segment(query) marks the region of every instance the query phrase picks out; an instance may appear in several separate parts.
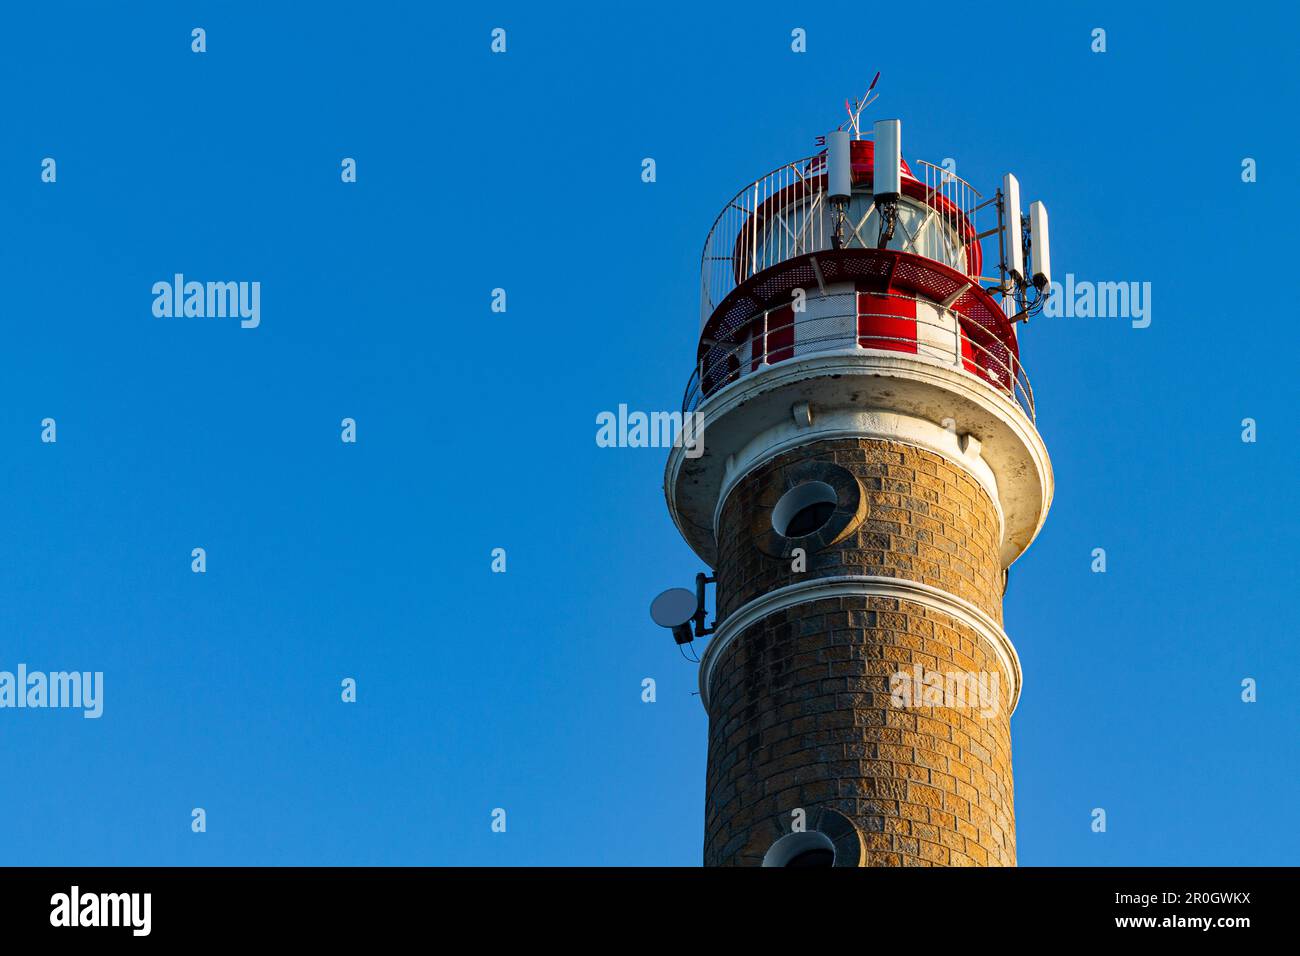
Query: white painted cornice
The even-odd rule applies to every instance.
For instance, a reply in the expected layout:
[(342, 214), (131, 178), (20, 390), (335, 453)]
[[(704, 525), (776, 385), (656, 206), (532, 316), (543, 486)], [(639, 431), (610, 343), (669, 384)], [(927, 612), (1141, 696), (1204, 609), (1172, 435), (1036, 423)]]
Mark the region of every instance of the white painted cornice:
[(682, 448), (673, 448), (665, 470), (665, 495), (672, 518), (690, 546), (711, 567), (717, 566), (716, 517), (723, 499), (738, 477), (785, 451), (830, 437), (881, 437), (932, 450), (964, 468), (992, 494), (1002, 521), (1000, 559), (1006, 568), (1026, 550), (1045, 522), (1055, 486), (1046, 447), (1030, 419), (1006, 394), (964, 370), (924, 356), (859, 349), (810, 354), (762, 368), (718, 390), (702, 404), (703, 454), (689, 459)]
[(1010, 688), (1011, 713), (1016, 709), (1022, 685), (1022, 675), (1018, 656), (1010, 638), (994, 619), (971, 602), (923, 582), (884, 576), (843, 575), (810, 579), (779, 588), (757, 597), (731, 613), (718, 627), (701, 661), (699, 672), (699, 683), (701, 699), (707, 711), (710, 701), (710, 688), (714, 668), (728, 646), (748, 628), (769, 615), (784, 609), (819, 600), (852, 596), (870, 596), (898, 599), (944, 613), (975, 631), (1000, 660)]

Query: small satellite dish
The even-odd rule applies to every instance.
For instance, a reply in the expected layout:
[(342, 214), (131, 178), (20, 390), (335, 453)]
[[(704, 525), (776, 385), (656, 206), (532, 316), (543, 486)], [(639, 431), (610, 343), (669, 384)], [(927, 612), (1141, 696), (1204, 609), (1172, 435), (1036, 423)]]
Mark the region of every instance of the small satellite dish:
[(1015, 176), (1007, 172), (1003, 179), (1004, 208), (1003, 241), (1006, 268), (1016, 286), (1021, 285), (1024, 281), (1024, 269), (1022, 239), (1022, 220), (1019, 184)]
[(696, 615), (699, 602), (696, 592), (683, 588), (671, 588), (658, 595), (651, 603), (650, 614), (655, 623), (672, 631), (674, 638), (679, 645), (691, 642), (694, 638), (689, 625), (691, 621)]
[(1040, 291), (1050, 285), (1051, 279), (1050, 252), (1048, 232), (1048, 218), (1046, 208), (1040, 200), (1031, 203), (1029, 212), (1031, 247), (1033, 263), (1033, 283)]
[(694, 592), (684, 588), (672, 588), (661, 593), (651, 602), (650, 613), (655, 623), (663, 627), (672, 628), (686, 623), (695, 616), (697, 605), (697, 597)]

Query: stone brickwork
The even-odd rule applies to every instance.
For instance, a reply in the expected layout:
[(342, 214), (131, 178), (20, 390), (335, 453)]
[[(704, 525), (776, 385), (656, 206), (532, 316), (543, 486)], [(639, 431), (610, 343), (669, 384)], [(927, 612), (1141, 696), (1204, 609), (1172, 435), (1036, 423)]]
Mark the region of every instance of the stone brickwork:
[[(831, 807), (846, 815), (861, 831), (867, 865), (1015, 865), (1015, 849), (1009, 725), (1011, 682), (992, 648), (973, 628), (942, 611), (903, 599), (864, 595), (820, 599), (775, 611), (745, 630), (725, 648), (712, 673), (705, 831), (705, 865), (758, 865), (771, 844), (790, 829), (791, 810)], [(719, 620), (758, 595), (813, 577), (851, 574), (889, 576), (919, 581), (966, 599), (1001, 621), (1001, 573), (996, 510), (979, 484), (954, 463), (912, 446), (872, 439), (821, 441), (786, 454), (745, 477), (724, 504), (720, 522), (718, 580)], [(755, 544), (756, 532), (771, 531), (771, 507), (789, 482), (785, 472), (806, 474), (811, 459), (852, 471), (867, 495), (866, 515), (839, 540), (809, 554), (807, 572), (791, 572), (789, 560), (762, 552)], [(998, 680), (995, 713), (982, 713), (978, 707), (898, 706), (891, 700), (891, 674), (912, 672), (915, 664), (925, 672), (985, 674)]]
[[(817, 442), (780, 456), (741, 480), (728, 496), (718, 522), (718, 619), (762, 593), (811, 577), (856, 574), (891, 576), (927, 583), (970, 601), (1001, 623), (1002, 578), (998, 547), (999, 523), (995, 507), (980, 484), (964, 470), (936, 453), (895, 442), (850, 438)], [(770, 513), (786, 473), (811, 460), (833, 463), (855, 474), (867, 495), (868, 513), (855, 532), (823, 551), (810, 553), (807, 572), (793, 572), (789, 561), (774, 560), (755, 547), (755, 538), (771, 530)]]

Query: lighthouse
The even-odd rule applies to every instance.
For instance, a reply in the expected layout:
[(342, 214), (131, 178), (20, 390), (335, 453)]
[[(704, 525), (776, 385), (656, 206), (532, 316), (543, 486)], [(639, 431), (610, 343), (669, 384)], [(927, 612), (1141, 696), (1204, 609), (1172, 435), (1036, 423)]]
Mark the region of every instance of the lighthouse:
[[(819, 139), (814, 152), (754, 180), (725, 202), (703, 245), (699, 337), (681, 411), (697, 415), (698, 445), (672, 449), (663, 486), (672, 522), (706, 567), (693, 591), (666, 591), (655, 612), (681, 644), (708, 636), (699, 656), (699, 695), (709, 718), (703, 859), (706, 866), (796, 866), (1015, 865), (1016, 859), (1010, 720), (1023, 687), (1019, 658), (1002, 616), (1009, 569), (1044, 526), (1054, 482), (1017, 333), (1051, 290), (1046, 209), (1037, 202), (1023, 215), (1014, 175), (981, 193), (946, 167), (903, 160), (898, 119), (858, 125), (865, 99), (849, 109), (849, 122)], [(712, 623), (705, 611), (712, 583)]]

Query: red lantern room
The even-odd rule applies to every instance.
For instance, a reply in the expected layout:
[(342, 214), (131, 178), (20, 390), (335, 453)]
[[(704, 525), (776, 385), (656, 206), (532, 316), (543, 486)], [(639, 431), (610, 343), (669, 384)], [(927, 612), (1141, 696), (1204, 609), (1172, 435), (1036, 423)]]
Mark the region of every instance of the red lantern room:
[[(740, 190), (719, 215), (706, 240), (702, 258), (702, 329), (697, 355), (698, 369), (685, 397), (687, 411), (732, 382), (763, 367), (812, 353), (845, 348), (906, 353), (959, 367), (1012, 397), (1032, 416), (1032, 393), (1021, 368), (1013, 322), (993, 293), (1009, 293), (1007, 268), (997, 278), (984, 278), (982, 239), (994, 235), (1003, 246), (1000, 196), (987, 200), (951, 171), (920, 161), (915, 171), (898, 155), (898, 121), (883, 121), (888, 155), (878, 161), (875, 141), (850, 138), (846, 130), (829, 134), (827, 148), (805, 159), (790, 162)], [(996, 224), (986, 233), (979, 232), (975, 221), (981, 210)]]

